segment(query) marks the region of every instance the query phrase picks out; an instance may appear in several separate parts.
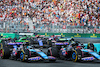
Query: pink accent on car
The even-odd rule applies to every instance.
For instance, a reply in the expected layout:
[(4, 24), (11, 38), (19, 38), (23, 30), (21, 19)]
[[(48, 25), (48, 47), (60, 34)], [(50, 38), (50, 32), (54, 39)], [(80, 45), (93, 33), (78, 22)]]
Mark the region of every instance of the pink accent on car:
[(1, 58), (2, 56), (2, 49), (1, 52), (0, 51), (1, 54)]

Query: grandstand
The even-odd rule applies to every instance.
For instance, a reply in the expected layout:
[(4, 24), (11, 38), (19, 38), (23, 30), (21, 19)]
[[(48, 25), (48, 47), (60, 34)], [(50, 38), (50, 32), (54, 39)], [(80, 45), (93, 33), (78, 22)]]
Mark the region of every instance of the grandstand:
[(0, 32), (4, 32), (8, 33), (15, 32), (46, 32), (69, 33), (100, 33), (100, 0), (0, 0)]

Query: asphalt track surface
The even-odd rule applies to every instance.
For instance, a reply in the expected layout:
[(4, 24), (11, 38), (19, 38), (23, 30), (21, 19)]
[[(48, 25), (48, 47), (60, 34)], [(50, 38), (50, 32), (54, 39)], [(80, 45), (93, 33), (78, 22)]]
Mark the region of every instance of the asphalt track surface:
[(82, 43), (86, 43), (90, 42), (95, 43), (100, 43), (100, 38), (96, 39), (98, 38), (74, 38), (76, 42), (77, 41), (78, 41)]
[[(59, 58), (56, 62), (45, 63), (41, 61), (41, 62), (30, 62), (30, 63), (27, 63), (27, 62), (21, 62), (21, 61), (9, 60), (9, 59), (2, 59), (0, 58), (0, 67), (100, 67), (100, 61), (93, 61), (93, 62), (73, 62), (74, 61), (60, 60)], [(100, 39), (83, 39), (81, 40), (81, 39), (77, 39), (79, 41), (83, 42), (84, 41), (86, 44), (87, 42), (97, 42), (97, 43), (100, 42)], [(47, 51), (47, 49), (43, 49), (44, 52), (46, 52)], [(75, 39), (76, 40), (76, 39)]]
[[(49, 62), (51, 63), (48, 62), (46, 63), (42, 61), (36, 62), (30, 62), (30, 63), (18, 61), (17, 59), (17, 61), (8, 59), (1, 59), (0, 57), (0, 67), (100, 67), (100, 61), (96, 61), (96, 60), (92, 62), (75, 62), (71, 61), (63, 60), (58, 59), (56, 62)], [(46, 50), (48, 49), (43, 49), (44, 52), (48, 51)]]

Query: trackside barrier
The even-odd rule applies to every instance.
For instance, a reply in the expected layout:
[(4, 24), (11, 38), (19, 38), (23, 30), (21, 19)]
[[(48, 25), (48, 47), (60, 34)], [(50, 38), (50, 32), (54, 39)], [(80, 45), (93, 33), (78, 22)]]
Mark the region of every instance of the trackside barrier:
[(0, 33), (0, 35), (6, 38), (16, 38), (14, 37), (19, 38), (19, 35), (15, 33)]
[[(37, 35), (41, 35), (49, 37), (53, 35), (59, 36), (60, 35), (63, 37), (73, 38), (71, 37), (78, 38), (100, 38), (100, 34), (93, 34), (85, 33), (87, 34), (81, 33), (37, 33)], [(11, 37), (12, 38), (16, 37), (19, 38), (20, 34), (12, 33), (0, 33), (1, 36)]]
[(82, 33), (84, 34), (80, 33), (38, 33), (38, 35), (44, 35), (48, 37), (54, 35), (61, 35), (63, 37), (67, 37), (72, 38), (70, 37), (79, 38), (100, 38), (100, 34), (91, 34), (87, 33), (87, 34)]

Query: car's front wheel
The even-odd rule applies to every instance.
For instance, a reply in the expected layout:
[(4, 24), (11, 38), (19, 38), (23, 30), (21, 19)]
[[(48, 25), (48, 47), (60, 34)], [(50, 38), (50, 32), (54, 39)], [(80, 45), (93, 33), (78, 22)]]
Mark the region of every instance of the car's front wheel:
[(76, 62), (81, 61), (81, 57), (82, 53), (81, 55), (81, 50), (77, 49), (79, 50), (74, 50), (72, 53), (72, 61)]

